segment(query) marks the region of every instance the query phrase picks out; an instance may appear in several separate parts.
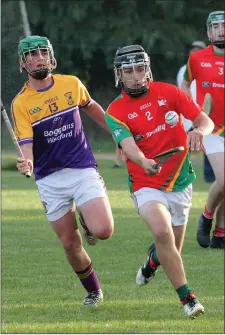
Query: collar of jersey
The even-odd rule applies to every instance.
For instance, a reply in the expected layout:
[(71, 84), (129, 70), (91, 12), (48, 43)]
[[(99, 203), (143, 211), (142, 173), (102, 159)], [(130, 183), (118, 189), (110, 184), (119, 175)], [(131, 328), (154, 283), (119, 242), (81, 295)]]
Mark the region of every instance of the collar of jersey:
[(49, 90), (54, 84), (54, 80), (53, 75), (51, 78), (52, 80), (50, 84), (50, 85), (45, 88), (36, 90), (33, 88), (28, 87), (28, 80), (25, 84), (25, 88), (31, 90), (38, 92), (44, 92)]
[(213, 45), (211, 45), (212, 51), (212, 52), (214, 55), (218, 55), (219, 56), (224, 55), (224, 52), (219, 53), (219, 52), (214, 51)]

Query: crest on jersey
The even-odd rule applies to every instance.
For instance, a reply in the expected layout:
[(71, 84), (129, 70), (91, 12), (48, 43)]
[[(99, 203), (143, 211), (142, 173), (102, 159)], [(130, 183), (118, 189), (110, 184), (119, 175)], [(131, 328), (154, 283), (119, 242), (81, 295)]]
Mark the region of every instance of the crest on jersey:
[(165, 106), (166, 104), (166, 99), (158, 99), (158, 104), (161, 108), (161, 106)]
[(73, 98), (72, 97), (72, 92), (68, 92), (63, 95), (66, 97), (68, 105), (72, 105), (74, 102)]
[(122, 129), (117, 129), (113, 131), (115, 132), (114, 133), (115, 137), (121, 136), (120, 135), (122, 131)]

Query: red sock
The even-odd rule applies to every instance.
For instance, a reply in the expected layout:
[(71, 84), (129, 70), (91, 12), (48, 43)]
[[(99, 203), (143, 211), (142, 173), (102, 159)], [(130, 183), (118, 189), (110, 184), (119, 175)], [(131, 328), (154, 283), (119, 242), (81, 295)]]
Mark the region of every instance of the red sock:
[(151, 267), (155, 269), (159, 268), (158, 267), (158, 265), (153, 261), (152, 256), (151, 256), (149, 260), (149, 263), (150, 267)]
[(207, 210), (207, 209), (206, 205), (203, 213), (203, 215), (208, 219), (213, 219), (213, 216), (215, 211), (211, 211), (211, 212)]
[(215, 227), (214, 233), (213, 231), (214, 236), (219, 237), (224, 237), (225, 235), (225, 228), (221, 228), (216, 226)]

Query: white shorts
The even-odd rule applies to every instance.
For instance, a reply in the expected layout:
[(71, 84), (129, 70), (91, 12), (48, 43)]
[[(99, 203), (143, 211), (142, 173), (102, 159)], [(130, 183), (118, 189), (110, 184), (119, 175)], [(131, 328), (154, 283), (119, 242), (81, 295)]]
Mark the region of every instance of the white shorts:
[(164, 204), (167, 208), (171, 215), (172, 221), (172, 226), (179, 226), (187, 224), (188, 220), (189, 212), (191, 206), (192, 196), (192, 184), (190, 184), (185, 190), (177, 192), (170, 192), (162, 191), (157, 189), (145, 187), (133, 193), (131, 196), (137, 211), (139, 212), (140, 208), (146, 203), (152, 201), (158, 201)]
[(77, 208), (91, 199), (102, 197), (107, 197), (105, 185), (103, 180), (95, 168), (73, 169), (66, 168), (59, 171), (57, 171), (41, 179), (36, 181), (40, 198), (44, 206), (46, 215), (49, 221), (54, 221), (59, 219), (65, 215), (69, 210), (73, 208), (73, 202), (75, 201)]
[(203, 140), (203, 144), (205, 153), (206, 155), (220, 152), (224, 152), (224, 137), (214, 134), (210, 134), (206, 136), (205, 136)]

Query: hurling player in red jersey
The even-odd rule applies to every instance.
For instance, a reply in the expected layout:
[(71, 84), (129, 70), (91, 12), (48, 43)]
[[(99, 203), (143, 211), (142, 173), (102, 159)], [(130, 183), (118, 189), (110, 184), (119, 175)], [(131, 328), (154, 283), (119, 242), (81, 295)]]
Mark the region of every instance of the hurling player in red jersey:
[[(188, 215), (191, 204), (192, 188), (191, 183), (196, 178), (187, 154), (189, 150), (199, 150), (204, 136), (210, 133), (213, 129), (214, 124), (198, 105), (185, 93), (173, 85), (157, 82), (153, 82), (150, 67), (150, 59), (142, 47), (138, 45), (130, 45), (117, 50), (114, 63), (116, 86), (120, 83), (122, 87), (121, 95), (110, 105), (105, 115), (107, 124), (111, 131), (116, 142), (122, 149), (126, 157), (126, 162), (129, 175), (129, 184), (132, 198), (138, 212), (148, 227), (152, 232), (155, 242), (150, 248), (147, 262), (139, 269), (136, 280), (137, 285), (145, 285), (154, 275), (160, 263), (184, 306), (184, 311), (186, 315), (193, 318), (203, 313), (205, 309), (196, 299), (187, 282), (180, 253), (182, 247)], [(154, 155), (177, 146), (185, 146), (184, 151), (174, 156), (160, 168), (154, 169), (155, 162), (152, 158)], [(181, 119), (181, 114), (195, 123), (196, 129), (186, 134)], [(165, 116), (168, 111), (173, 111), (177, 121), (173, 125), (165, 123)]]
[[(203, 143), (205, 152), (213, 169), (215, 176), (215, 180), (210, 189), (206, 205), (202, 215), (200, 217), (198, 226), (197, 237), (198, 243), (203, 247), (209, 247), (224, 249), (225, 247), (224, 190), (224, 99), (224, 55), (225, 49), (224, 18), (224, 11), (217, 11), (209, 14), (207, 21), (207, 33), (211, 44), (206, 48), (190, 55), (186, 73), (182, 84), (182, 88), (186, 93), (190, 94), (189, 86), (195, 78), (197, 89), (197, 100), (198, 104), (202, 105), (206, 92), (211, 94), (213, 107), (209, 117), (213, 120), (215, 127), (213, 133), (205, 137)], [(215, 212), (216, 223), (211, 242), (210, 239), (210, 233)]]

